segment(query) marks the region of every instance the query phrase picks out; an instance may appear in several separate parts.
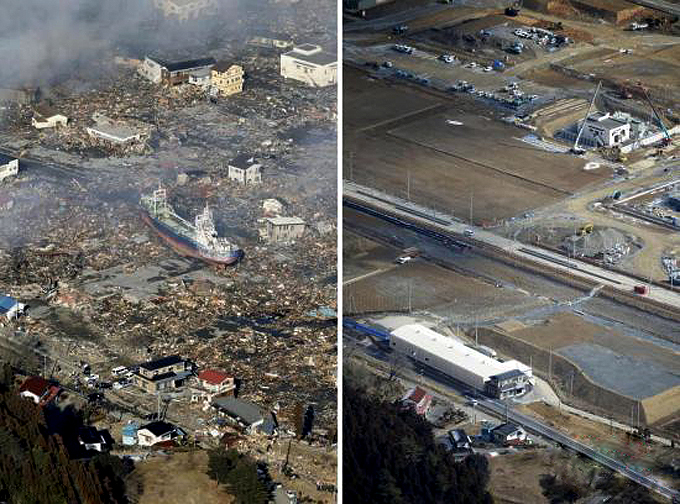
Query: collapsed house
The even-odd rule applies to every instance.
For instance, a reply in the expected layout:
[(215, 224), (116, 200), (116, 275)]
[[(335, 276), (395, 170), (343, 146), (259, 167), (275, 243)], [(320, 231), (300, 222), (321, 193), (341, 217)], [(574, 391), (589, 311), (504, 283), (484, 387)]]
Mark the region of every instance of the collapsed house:
[(276, 425), (272, 415), (263, 413), (258, 406), (252, 403), (230, 397), (222, 397), (214, 400), (212, 406), (221, 414), (227, 417), (233, 422), (242, 428), (246, 433), (251, 434), (260, 433), (268, 435), (272, 435), (276, 429)]
[(64, 115), (46, 105), (42, 104), (37, 106), (33, 110), (34, 113), (31, 121), (33, 126), (37, 129), (53, 128), (59, 126), (66, 126), (68, 122), (68, 118)]
[(337, 59), (335, 55), (323, 51), (319, 45), (311, 44), (303, 44), (292, 48), (294, 49), (281, 55), (280, 60), (281, 74), (284, 78), (298, 81), (314, 87), (323, 87), (335, 84), (337, 81)]

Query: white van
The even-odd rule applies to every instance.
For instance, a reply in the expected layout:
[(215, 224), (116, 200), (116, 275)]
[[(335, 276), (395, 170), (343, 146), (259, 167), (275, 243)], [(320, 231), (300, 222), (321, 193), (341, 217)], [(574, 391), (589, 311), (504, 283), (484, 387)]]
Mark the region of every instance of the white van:
[(126, 366), (119, 366), (114, 368), (113, 368), (111, 372), (111, 375), (115, 377), (125, 374), (128, 371)]

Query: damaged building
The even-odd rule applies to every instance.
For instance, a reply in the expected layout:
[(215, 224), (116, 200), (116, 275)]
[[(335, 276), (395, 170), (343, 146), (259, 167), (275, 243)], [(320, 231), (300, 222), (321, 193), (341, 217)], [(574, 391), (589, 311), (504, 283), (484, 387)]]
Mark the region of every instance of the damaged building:
[(256, 184), (262, 181), (261, 171), (262, 165), (256, 161), (252, 155), (248, 154), (240, 154), (229, 162), (228, 167), (228, 175), (229, 179), (243, 184)]
[(114, 120), (102, 114), (94, 114), (93, 117), (94, 124), (86, 128), (87, 133), (92, 137), (116, 144), (127, 144), (142, 141), (142, 133), (138, 130), (122, 122)]
[(335, 84), (337, 81), (337, 60), (336, 56), (325, 51), (318, 45), (306, 43), (295, 47), (292, 50), (281, 55), (280, 61), (281, 69), (281, 74), (284, 78), (298, 81), (314, 87), (323, 87)]
[(211, 70), (210, 74), (212, 90), (213, 94), (223, 96), (229, 96), (243, 91), (243, 85), (244, 71), (242, 67), (231, 62), (221, 61), (216, 64)]
[(187, 362), (178, 356), (174, 355), (144, 363), (139, 366), (139, 371), (133, 375), (133, 383), (140, 388), (150, 393), (156, 393), (168, 389), (175, 389), (183, 386), (186, 380), (192, 373)]
[(306, 222), (302, 219), (298, 217), (268, 217), (263, 220), (262, 236), (267, 242), (274, 243), (287, 243), (292, 242), (300, 238), (304, 235), (306, 228)]
[(215, 59), (211, 57), (171, 62), (152, 56), (147, 56), (138, 68), (138, 73), (142, 76), (155, 84), (176, 85), (188, 83), (192, 77), (195, 79), (206, 71), (210, 71), (216, 63)]
[(33, 112), (33, 116), (31, 121), (33, 128), (40, 129), (52, 128), (60, 126), (66, 126), (68, 122), (68, 118), (53, 108), (43, 104), (34, 107)]
[(16, 158), (2, 154), (0, 154), (0, 181), (12, 176), (16, 176), (19, 171), (19, 160)]

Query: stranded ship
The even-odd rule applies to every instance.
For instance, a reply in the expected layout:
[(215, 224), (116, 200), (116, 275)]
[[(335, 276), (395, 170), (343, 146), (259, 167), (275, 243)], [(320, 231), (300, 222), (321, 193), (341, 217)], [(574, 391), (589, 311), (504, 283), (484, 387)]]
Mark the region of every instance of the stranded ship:
[(179, 216), (167, 202), (167, 194), (164, 188), (160, 187), (150, 195), (142, 195), (140, 202), (143, 210), (142, 218), (151, 227), (176, 251), (181, 255), (194, 257), (211, 264), (224, 266), (236, 263), (243, 257), (243, 251), (237, 246), (226, 239), (217, 235), (211, 211), (207, 205), (201, 214), (196, 216), (194, 225)]

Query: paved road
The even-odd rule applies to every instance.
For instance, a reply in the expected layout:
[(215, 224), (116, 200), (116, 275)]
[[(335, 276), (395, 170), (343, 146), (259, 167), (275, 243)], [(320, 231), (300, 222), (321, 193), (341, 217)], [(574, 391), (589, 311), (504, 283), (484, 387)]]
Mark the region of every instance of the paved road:
[(481, 409), (492, 412), (498, 415), (507, 415), (510, 420), (537, 434), (541, 435), (592, 459), (604, 466), (660, 494), (669, 499), (680, 498), (680, 493), (665, 486), (652, 478), (643, 475), (622, 463), (603, 454), (527, 416), (519, 413), (510, 408), (506, 409), (506, 405), (500, 401), (490, 399), (486, 400), (482, 399), (477, 406)]
[[(516, 424), (520, 425), (529, 431), (559, 444), (583, 455), (649, 489), (669, 499), (680, 498), (680, 493), (665, 486), (661, 483), (630, 468), (623, 463), (605, 455), (588, 446), (573, 439), (531, 417), (518, 413), (509, 405), (499, 400), (479, 398), (476, 408), (483, 412), (502, 419), (506, 418)], [(460, 384), (455, 383), (449, 378), (435, 371), (425, 368), (419, 368), (417, 374), (405, 368), (399, 370), (400, 377), (403, 375), (413, 381), (414, 380), (427, 387), (423, 380), (425, 376), (446, 388), (458, 391)], [(375, 346), (360, 348), (369, 358), (384, 362), (387, 358), (384, 352), (375, 350)]]
[(674, 4), (661, 0), (630, 0), (632, 3), (658, 10), (665, 13), (680, 17), (680, 5)]
[[(522, 259), (553, 268), (577, 277), (609, 286), (625, 293), (631, 293), (636, 285), (641, 284), (640, 280), (575, 259), (567, 258), (553, 252), (497, 235), (491, 232), (459, 222), (451, 220), (451, 217), (396, 197), (344, 180), (343, 194), (379, 210), (389, 211), (393, 215), (397, 215), (414, 224), (425, 224), (431, 228), (437, 228), (445, 233), (464, 235), (466, 229), (472, 229), (474, 233), (474, 241), (482, 242), (512, 254)], [(675, 307), (680, 307), (680, 292), (657, 287), (650, 287), (647, 297), (658, 302)]]

